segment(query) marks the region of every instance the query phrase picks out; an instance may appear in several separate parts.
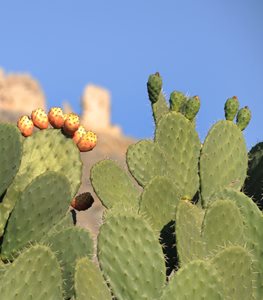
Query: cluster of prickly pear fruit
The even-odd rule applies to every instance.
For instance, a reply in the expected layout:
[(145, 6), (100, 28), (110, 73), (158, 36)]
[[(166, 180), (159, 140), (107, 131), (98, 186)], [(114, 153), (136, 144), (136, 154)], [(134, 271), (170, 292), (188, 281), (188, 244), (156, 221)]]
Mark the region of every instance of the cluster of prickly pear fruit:
[(19, 129), (23, 136), (28, 137), (33, 134), (34, 126), (41, 130), (49, 128), (49, 124), (56, 129), (61, 129), (63, 133), (72, 138), (81, 152), (85, 152), (90, 151), (96, 146), (97, 142), (97, 137), (95, 133), (91, 131), (87, 131), (84, 126), (80, 125), (80, 120), (78, 114), (72, 113), (64, 114), (61, 108), (57, 107), (52, 107), (47, 114), (43, 109), (39, 108), (31, 112), (31, 119), (25, 115), (19, 118), (17, 125)]

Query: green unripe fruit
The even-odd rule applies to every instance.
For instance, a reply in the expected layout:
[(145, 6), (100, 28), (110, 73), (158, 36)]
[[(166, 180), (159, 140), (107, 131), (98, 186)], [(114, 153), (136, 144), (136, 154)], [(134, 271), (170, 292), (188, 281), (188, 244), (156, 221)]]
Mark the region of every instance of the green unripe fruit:
[(181, 110), (181, 109), (186, 101), (187, 98), (186, 97), (183, 93), (177, 91), (173, 91), (170, 95), (170, 100), (169, 98), (170, 106), (170, 110), (173, 111), (180, 112)]
[(156, 103), (158, 100), (162, 87), (162, 79), (159, 73), (157, 71), (156, 73), (149, 76), (147, 84), (147, 87), (149, 98), (152, 103)]
[(225, 115), (226, 120), (233, 121), (238, 111), (239, 107), (239, 102), (237, 97), (235, 96), (231, 97), (233, 98), (228, 98), (226, 102), (224, 107)]
[(249, 123), (251, 119), (251, 112), (247, 106), (244, 106), (246, 107), (240, 109), (238, 112), (237, 116), (236, 121), (237, 126), (241, 129), (239, 130), (244, 130), (246, 128)]
[(187, 101), (185, 105), (185, 111), (184, 113), (186, 118), (191, 121), (194, 119), (198, 112), (200, 108), (200, 100), (198, 96), (194, 96)]

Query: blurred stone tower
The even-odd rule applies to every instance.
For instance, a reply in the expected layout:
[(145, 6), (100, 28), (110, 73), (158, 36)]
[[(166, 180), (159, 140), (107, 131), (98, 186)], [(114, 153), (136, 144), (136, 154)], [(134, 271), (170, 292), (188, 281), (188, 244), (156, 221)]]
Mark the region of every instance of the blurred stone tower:
[(88, 129), (93, 130), (99, 132), (103, 132), (116, 135), (121, 135), (121, 128), (117, 126), (112, 126), (111, 121), (111, 102), (110, 95), (109, 91), (103, 88), (90, 84), (85, 87), (84, 92), (82, 98), (82, 112), (81, 121), (84, 126)]
[(30, 75), (24, 74), (5, 74), (3, 70), (0, 69), (0, 109), (4, 116), (4, 112), (12, 113), (17, 114), (30, 114), (32, 110), (39, 107), (45, 109), (45, 97), (43, 92), (40, 86), (37, 81), (33, 79)]

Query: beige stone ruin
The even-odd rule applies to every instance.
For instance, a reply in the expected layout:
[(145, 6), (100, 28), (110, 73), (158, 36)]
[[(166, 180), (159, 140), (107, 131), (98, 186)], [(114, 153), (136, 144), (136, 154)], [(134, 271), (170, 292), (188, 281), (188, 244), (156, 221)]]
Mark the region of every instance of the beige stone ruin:
[(81, 121), (84, 126), (88, 129), (93, 130), (99, 132), (105, 132), (116, 135), (121, 135), (121, 128), (117, 126), (113, 126), (111, 123), (111, 97), (109, 91), (103, 88), (90, 84), (85, 87), (84, 92), (82, 98), (82, 112)]
[(34, 108), (46, 108), (45, 97), (43, 92), (40, 86), (37, 81), (33, 79), (30, 75), (26, 74), (5, 74), (3, 70), (0, 69), (0, 110), (5, 111), (15, 112), (19, 112), (23, 114), (30, 114)]

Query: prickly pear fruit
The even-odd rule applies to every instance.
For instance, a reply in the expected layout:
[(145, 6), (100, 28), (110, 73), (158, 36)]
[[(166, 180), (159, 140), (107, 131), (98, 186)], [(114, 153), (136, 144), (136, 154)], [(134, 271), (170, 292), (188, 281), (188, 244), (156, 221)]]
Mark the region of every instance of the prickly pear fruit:
[(63, 129), (65, 133), (69, 135), (73, 135), (75, 131), (79, 128), (80, 124), (79, 116), (77, 114), (71, 113), (69, 114), (67, 114), (64, 124)]
[(49, 110), (48, 117), (49, 123), (55, 128), (62, 128), (64, 124), (64, 117), (62, 109), (58, 107), (53, 107)]
[(35, 126), (39, 128), (40, 129), (44, 129), (48, 128), (48, 123), (49, 125), (48, 118), (48, 117), (44, 110), (40, 108), (37, 109), (31, 112), (31, 118)]
[(226, 120), (233, 121), (238, 111), (239, 107), (239, 102), (237, 97), (235, 96), (231, 97), (233, 98), (228, 98), (226, 102), (224, 107), (225, 115)]
[(73, 199), (71, 202), (71, 206), (75, 209), (79, 211), (87, 210), (87, 209), (91, 207), (94, 201), (94, 199), (90, 193), (88, 192), (80, 194), (74, 198)]
[(26, 137), (27, 137), (33, 134), (34, 125), (31, 119), (27, 116), (21, 116), (17, 123), (17, 126), (22, 134)]
[(80, 140), (83, 135), (85, 135), (86, 131), (87, 130), (83, 127), (85, 126), (80, 125), (78, 129), (77, 130), (76, 132), (75, 130), (73, 137), (72, 136), (73, 141), (77, 144)]
[(80, 139), (80, 140), (77, 145), (80, 151), (82, 152), (86, 152), (91, 150), (95, 147), (97, 142), (97, 138), (96, 134), (91, 131), (87, 131)]
[(186, 96), (182, 93), (177, 91), (173, 91), (170, 95), (169, 104), (170, 102), (170, 110), (173, 111), (180, 112), (182, 107), (186, 101)]
[(198, 96), (194, 96), (187, 101), (185, 105), (185, 111), (184, 113), (186, 118), (191, 121), (194, 119), (198, 112), (200, 108), (200, 100)]
[(157, 71), (156, 73), (149, 76), (147, 84), (148, 93), (150, 101), (153, 103), (157, 102), (162, 88), (162, 79), (159, 73)]
[(246, 128), (249, 123), (251, 119), (251, 112), (247, 106), (244, 106), (246, 107), (240, 109), (238, 112), (237, 116), (236, 121), (237, 126), (241, 129), (239, 130), (244, 130)]

